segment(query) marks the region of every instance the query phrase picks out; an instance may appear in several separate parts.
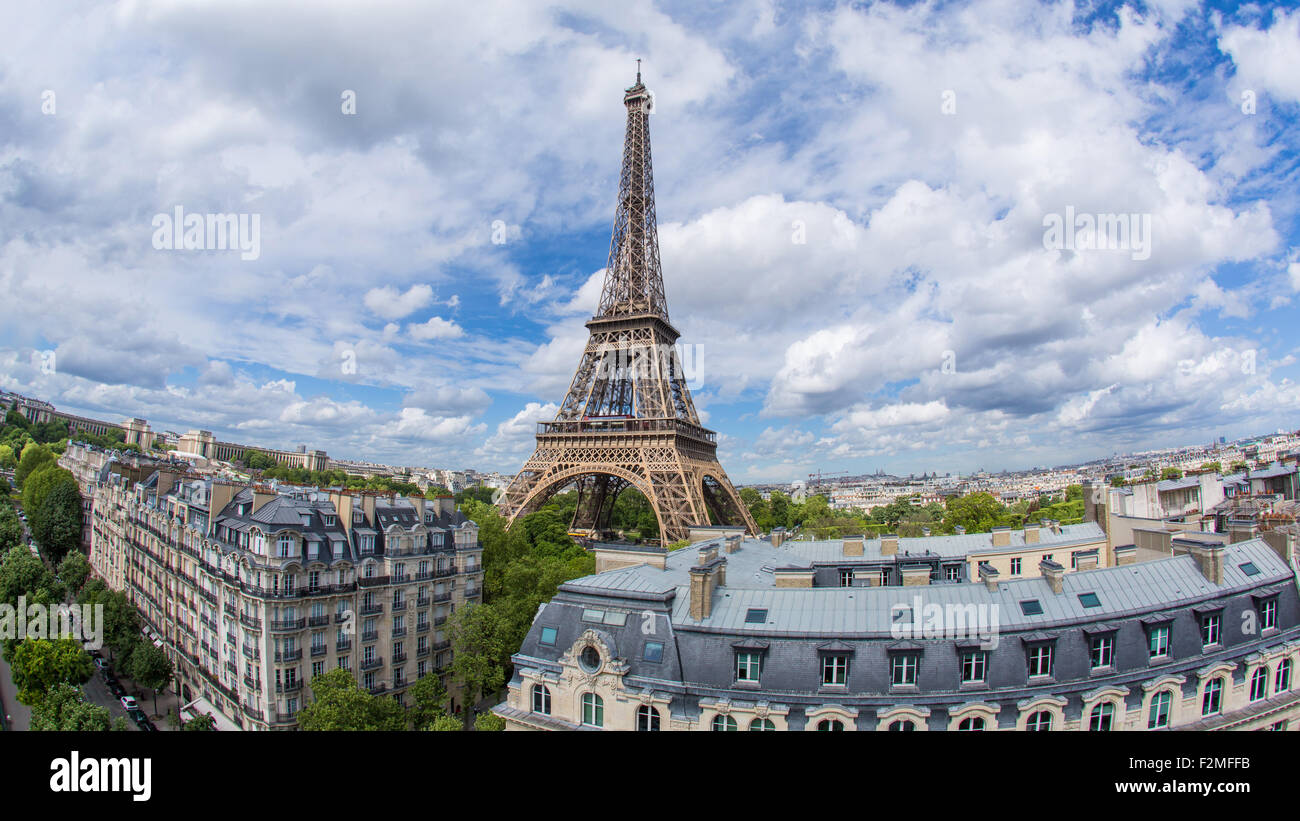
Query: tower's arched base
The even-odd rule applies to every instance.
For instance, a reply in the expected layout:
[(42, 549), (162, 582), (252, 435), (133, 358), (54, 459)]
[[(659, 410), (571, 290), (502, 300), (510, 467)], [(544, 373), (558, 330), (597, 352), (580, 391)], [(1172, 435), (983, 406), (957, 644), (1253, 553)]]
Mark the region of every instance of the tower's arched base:
[(580, 498), (572, 525), (573, 529), (599, 531), (607, 527), (616, 497), (629, 486), (645, 495), (656, 515), (663, 544), (688, 538), (690, 526), (716, 524), (743, 525), (751, 535), (759, 534), (754, 521), (717, 460), (713, 444), (671, 429), (662, 431), (552, 432), (538, 434), (538, 448), (518, 473), (498, 504), (510, 524), (535, 509), (557, 492), (576, 483)]

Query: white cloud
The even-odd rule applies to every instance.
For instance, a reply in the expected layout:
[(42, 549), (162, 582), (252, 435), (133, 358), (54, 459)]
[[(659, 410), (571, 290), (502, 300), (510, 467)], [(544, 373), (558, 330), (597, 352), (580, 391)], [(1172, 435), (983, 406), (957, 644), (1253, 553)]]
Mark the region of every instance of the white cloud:
[(363, 300), (365, 305), (375, 314), (386, 319), (400, 319), (429, 304), (433, 297), (432, 287), (426, 284), (416, 284), (407, 289), (404, 293), (390, 286), (372, 289), (366, 293)]

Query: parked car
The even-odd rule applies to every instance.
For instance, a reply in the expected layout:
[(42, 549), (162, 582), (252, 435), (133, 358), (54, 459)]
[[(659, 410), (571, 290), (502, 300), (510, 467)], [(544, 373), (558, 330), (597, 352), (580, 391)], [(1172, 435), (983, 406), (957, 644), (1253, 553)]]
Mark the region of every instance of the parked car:
[(127, 695), (124, 695), (119, 698), (122, 707), (129, 712), (138, 709), (138, 705), (135, 698)]
[(153, 729), (152, 724), (143, 710), (136, 708), (128, 711), (128, 715), (134, 723), (142, 729), (146, 729), (145, 725), (149, 725), (149, 729)]
[(125, 688), (110, 674), (106, 679), (106, 685), (107, 687), (114, 697), (120, 698), (126, 695)]

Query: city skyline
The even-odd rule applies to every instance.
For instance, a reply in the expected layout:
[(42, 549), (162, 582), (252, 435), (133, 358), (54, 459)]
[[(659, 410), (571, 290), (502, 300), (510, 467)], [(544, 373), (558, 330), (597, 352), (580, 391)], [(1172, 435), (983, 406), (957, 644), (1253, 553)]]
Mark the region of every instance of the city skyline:
[[(289, 13), (281, 7), (91, 9), (73, 26), (43, 7), (15, 10), (18, 44), (0, 60), (0, 110), (12, 139), (0, 212), (0, 273), (9, 297), (0, 309), (0, 386), (92, 418), (146, 417), (156, 430), (208, 429), (242, 443), (325, 449), (333, 458), (514, 472), (532, 447), (536, 422), (551, 419), (585, 341), (604, 273), (622, 124), (613, 105), (641, 59), (657, 105), (652, 118), (666, 293), (699, 379), (690, 386), (705, 424), (719, 432), (719, 456), (739, 485), (796, 479), (816, 469), (906, 473), (1018, 469), (1296, 428), (1298, 335), (1288, 320), (1300, 283), (1294, 173), (1300, 14), (1164, 4), (1137, 12), (1044, 7), (1032, 19), (994, 2), (951, 16), (930, 5), (788, 12), (753, 3), (702, 12), (520, 10), (482, 21), (460, 10), (330, 8), (274, 44), (255, 35)], [(163, 242), (188, 214), (258, 216), (235, 224), (246, 249), (178, 251)], [(1073, 229), (1077, 216), (1126, 217), (1131, 247), (1091, 251)], [(396, 37), (398, 23), (433, 39)], [(1061, 214), (1071, 229), (1047, 235)], [(487, 37), (508, 47), (482, 54)]]

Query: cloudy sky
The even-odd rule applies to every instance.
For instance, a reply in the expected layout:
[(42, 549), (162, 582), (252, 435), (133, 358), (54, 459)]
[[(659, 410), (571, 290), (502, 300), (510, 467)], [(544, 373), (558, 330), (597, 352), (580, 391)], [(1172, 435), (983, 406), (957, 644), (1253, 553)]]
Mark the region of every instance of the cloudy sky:
[[(531, 449), (535, 421), (553, 416), (587, 337), (608, 250), (624, 121), (621, 99), (640, 57), (657, 105), (651, 120), (662, 258), (672, 322), (682, 331), (698, 407), (721, 438), (722, 462), (737, 482), (791, 480), (817, 470), (965, 471), (1056, 464), (1119, 452), (1299, 427), (1300, 186), (1300, 12), (1175, 1), (1138, 4), (1003, 1), (899, 4), (645, 3), (165, 2), (143, 2), (4, 3), (0, 25), (0, 386), (99, 418), (146, 417), (157, 430), (210, 429), (223, 439), (284, 447), (306, 444), (345, 458), (514, 472)], [(158, 248), (159, 218), (182, 214), (240, 213), (259, 224), (257, 252)], [(1086, 231), (1055, 242), (1045, 225), (1068, 214), (1121, 218), (1139, 229), (1116, 249), (1090, 247)]]

